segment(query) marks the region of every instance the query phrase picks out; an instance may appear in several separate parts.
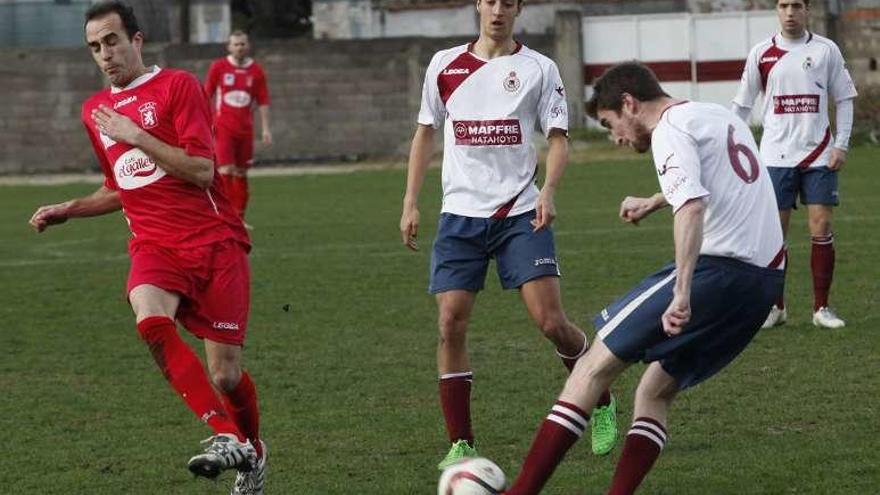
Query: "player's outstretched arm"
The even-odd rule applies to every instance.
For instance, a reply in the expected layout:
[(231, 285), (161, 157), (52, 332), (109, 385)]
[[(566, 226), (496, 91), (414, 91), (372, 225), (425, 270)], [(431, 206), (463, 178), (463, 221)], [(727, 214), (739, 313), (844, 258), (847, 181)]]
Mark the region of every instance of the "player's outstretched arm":
[(658, 209), (668, 206), (668, 203), (662, 193), (657, 193), (648, 198), (627, 196), (621, 203), (619, 215), (623, 221), (637, 226), (640, 220), (646, 217)]
[(259, 105), (258, 110), (260, 115), (262, 132), (261, 133), (261, 141), (264, 146), (269, 146), (273, 143), (273, 139), (270, 127), (270, 111), (268, 105)]
[(418, 250), (417, 239), (420, 216), (418, 208), (418, 199), (424, 180), (425, 175), (433, 153), (433, 142), (434, 128), (428, 125), (419, 124), (413, 138), (409, 157), (406, 190), (403, 202), (400, 228), (402, 243), (411, 250)]
[(546, 170), (545, 179), (536, 206), (536, 217), (531, 223), (535, 231), (550, 226), (556, 217), (554, 198), (557, 188), (568, 162), (569, 152), (568, 140), (566, 131), (555, 128), (548, 133), (548, 149), (546, 161)]
[(106, 105), (101, 105), (93, 111), (91, 117), (101, 131), (112, 139), (130, 144), (139, 148), (147, 154), (167, 173), (184, 181), (189, 182), (203, 189), (207, 189), (212, 183), (214, 171), (214, 165), (212, 160), (207, 158), (187, 155), (184, 149), (169, 145), (154, 137), (140, 127), (127, 117), (114, 111)]
[(703, 225), (705, 206), (703, 198), (695, 198), (687, 201), (676, 211), (674, 219), (674, 231), (676, 274), (675, 285), (673, 289), (673, 299), (661, 318), (664, 331), (671, 336), (679, 334), (690, 320), (691, 314), (690, 300), (691, 288), (694, 270), (703, 240)]
[(97, 191), (88, 196), (71, 200), (63, 203), (42, 206), (37, 209), (29, 221), (30, 225), (38, 232), (42, 232), (49, 226), (64, 223), (68, 218), (97, 216), (117, 211), (121, 208), (118, 192), (102, 186)]

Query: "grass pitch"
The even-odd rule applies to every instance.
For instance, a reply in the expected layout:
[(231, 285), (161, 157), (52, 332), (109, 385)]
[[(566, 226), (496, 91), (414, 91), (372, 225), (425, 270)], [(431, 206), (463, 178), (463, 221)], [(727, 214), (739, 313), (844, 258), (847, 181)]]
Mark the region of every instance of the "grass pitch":
[[(431, 170), (422, 195), (421, 252), (410, 253), (401, 246), (397, 227), (406, 172), (399, 169), (334, 175), (252, 179), (253, 299), (246, 360), (259, 389), (265, 438), (271, 446), (269, 494), (435, 494), (438, 463), (447, 447), (436, 394), (434, 301), (426, 292), (430, 246), (439, 208), (439, 172)], [(227, 494), (232, 480), (228, 473), (216, 483), (192, 479), (184, 465), (210, 431), (193, 417), (164, 381), (137, 335), (123, 292), (127, 267), (125, 222), (118, 215), (73, 221), (36, 236), (25, 222), (38, 205), (92, 192), (94, 185), (0, 187), (0, 261), (4, 357), (0, 362), (3, 467), (0, 471), (0, 493), (67, 494)], [(880, 491), (880, 404), (877, 293), (879, 276), (880, 222), (876, 175), (877, 149), (854, 149), (841, 177), (842, 205), (835, 214), (837, 268), (831, 301), (849, 326), (832, 332), (812, 328), (808, 237), (803, 210), (793, 216), (788, 284), (789, 325), (761, 333), (738, 361), (714, 379), (682, 395), (670, 417), (670, 443), (640, 491), (645, 494), (872, 494)], [(587, 330), (590, 316), (673, 257), (670, 215), (663, 211), (634, 228), (616, 219), (619, 202), (625, 194), (647, 195), (656, 191), (656, 180), (646, 157), (622, 160), (603, 151), (610, 158), (571, 164), (558, 194), (556, 236), (563, 274), (563, 297), (569, 315)], [(564, 368), (529, 320), (516, 292), (501, 292), (493, 270), (479, 299), (469, 336), (475, 373), (473, 411), (478, 448), (513, 477), (564, 379)], [(603, 494), (621, 449), (602, 459), (591, 456), (587, 439), (575, 446), (544, 492), (550, 494)], [(634, 386), (642, 366), (637, 364), (617, 384), (623, 431), (628, 427)]]

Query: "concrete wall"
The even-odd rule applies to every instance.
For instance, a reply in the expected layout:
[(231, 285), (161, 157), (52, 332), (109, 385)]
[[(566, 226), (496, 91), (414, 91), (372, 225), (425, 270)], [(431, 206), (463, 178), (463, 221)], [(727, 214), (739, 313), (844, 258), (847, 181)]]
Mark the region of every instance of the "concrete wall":
[[(435, 51), (466, 42), (471, 38), (399, 38), (393, 39), (334, 41), (299, 40), (259, 43), (257, 57), (267, 72), (272, 99), (274, 146), (265, 150), (257, 146), (258, 159), (279, 161), (352, 155), (406, 155), (415, 124), (425, 67)], [(80, 104), (105, 83), (84, 47), (73, 49), (9, 50), (11, 62), (0, 75), (0, 82), (7, 97), (0, 99), (0, 174), (66, 171), (98, 170), (80, 120)], [(211, 61), (225, 52), (222, 45), (154, 45), (146, 45), (145, 62), (186, 69), (203, 77)], [(553, 37), (540, 36), (522, 38), (527, 45), (546, 54), (553, 54)]]

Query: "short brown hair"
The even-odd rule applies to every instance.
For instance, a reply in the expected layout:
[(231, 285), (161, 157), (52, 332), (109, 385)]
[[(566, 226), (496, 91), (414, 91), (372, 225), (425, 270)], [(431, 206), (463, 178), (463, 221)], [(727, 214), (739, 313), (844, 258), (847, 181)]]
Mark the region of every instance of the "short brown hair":
[(623, 105), (623, 93), (629, 94), (640, 101), (650, 101), (662, 97), (669, 96), (661, 87), (654, 73), (646, 66), (636, 61), (619, 63), (608, 69), (593, 83), (593, 95), (587, 104), (587, 114), (596, 120), (598, 110), (611, 110), (619, 113)]
[(92, 20), (115, 12), (120, 18), (129, 40), (133, 39), (134, 35), (141, 31), (132, 7), (118, 0), (110, 0), (93, 4), (87, 10), (84, 15), (84, 27)]
[(227, 39), (231, 39), (232, 37), (236, 37), (243, 36), (248, 37), (248, 33), (244, 31), (239, 29), (240, 30), (235, 30), (230, 33)]

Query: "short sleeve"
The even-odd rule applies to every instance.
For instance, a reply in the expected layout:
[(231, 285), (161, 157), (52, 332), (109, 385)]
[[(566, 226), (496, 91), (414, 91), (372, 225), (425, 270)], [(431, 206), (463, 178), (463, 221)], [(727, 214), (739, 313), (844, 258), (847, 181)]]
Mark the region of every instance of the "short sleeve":
[(695, 140), (683, 131), (676, 128), (668, 122), (660, 122), (652, 137), (652, 151), (661, 191), (667, 201), (672, 207), (674, 213), (689, 200), (707, 196), (711, 193), (701, 183), (701, 165)]
[(549, 135), (550, 131), (555, 128), (563, 130), (567, 132), (569, 126), (567, 105), (564, 86), (556, 64), (551, 61), (543, 70), (544, 76), (538, 110), (538, 119), (541, 129), (545, 136)]
[(105, 188), (112, 190), (118, 190), (118, 186), (113, 175), (113, 168), (109, 162), (106, 155), (104, 146), (100, 138), (93, 127), (87, 122), (86, 111), (85, 105), (83, 108), (82, 122), (86, 130), (87, 135), (91, 143), (93, 150), (105, 177), (103, 184)]
[(172, 119), (178, 138), (179, 146), (184, 149), (188, 156), (208, 158), (214, 160), (213, 143), (211, 127), (211, 115), (206, 95), (195, 77), (187, 73), (180, 73), (172, 85), (171, 103), (169, 107), (173, 109)]
[(732, 101), (739, 106), (745, 108), (751, 108), (756, 98), (762, 89), (758, 64), (758, 52), (759, 46), (755, 46), (750, 52), (746, 60), (737, 93)]
[(263, 70), (258, 66), (256, 73), (255, 81), (254, 98), (259, 106), (266, 106), (270, 104), (270, 98), (267, 83), (266, 76)]
[(209, 98), (213, 97), (214, 94), (217, 90), (219, 75), (219, 65), (217, 62), (213, 62), (209, 68), (206, 78), (204, 86), (205, 91)]
[(854, 98), (858, 95), (850, 74), (847, 68), (843, 57), (838, 47), (833, 45), (831, 52), (829, 67), (829, 92), (836, 103), (843, 100)]
[(432, 59), (427, 69), (424, 81), (422, 95), (421, 104), (418, 116), (418, 123), (424, 125), (429, 125), (436, 129), (442, 125), (445, 118), (445, 107), (439, 95), (438, 79), (441, 60), (441, 53), (436, 53)]

